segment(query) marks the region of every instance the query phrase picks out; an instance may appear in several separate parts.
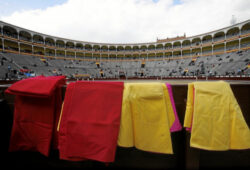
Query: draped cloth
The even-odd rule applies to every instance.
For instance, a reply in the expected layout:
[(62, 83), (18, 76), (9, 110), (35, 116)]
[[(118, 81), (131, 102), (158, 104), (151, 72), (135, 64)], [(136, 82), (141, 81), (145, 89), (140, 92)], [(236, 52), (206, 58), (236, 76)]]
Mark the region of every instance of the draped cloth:
[(177, 113), (174, 99), (171, 85), (172, 84), (166, 83), (167, 89), (167, 93), (166, 97), (168, 102), (166, 103), (169, 105), (170, 102), (171, 104), (169, 108), (168, 106), (168, 109), (170, 112), (174, 112), (175, 118), (175, 120), (173, 124), (170, 129), (170, 132), (175, 132), (180, 131), (182, 130), (182, 126), (179, 120), (178, 113)]
[(56, 128), (61, 108), (62, 99), (61, 92), (61, 88), (65, 83), (65, 76), (52, 76), (50, 77), (38, 76), (36, 77), (22, 80), (15, 83), (11, 86), (4, 92), (15, 95), (15, 105), (13, 125), (11, 135), (10, 142), (9, 151), (37, 151), (46, 156), (50, 155), (49, 154), (51, 144), (55, 148), (57, 148), (57, 135)]
[(118, 140), (118, 145), (124, 147), (135, 147), (138, 149), (145, 151), (160, 153), (173, 154), (172, 145), (170, 133), (170, 128), (175, 120), (174, 112), (167, 109), (171, 108), (171, 104), (167, 91), (166, 85), (163, 83), (125, 83), (123, 99), (122, 108), (122, 113), (120, 129)]
[(121, 111), (123, 90), (123, 82), (89, 82), (80, 81), (71, 83), (67, 87), (63, 107), (60, 118), (60, 123), (58, 128), (59, 132), (59, 147), (60, 159), (75, 161), (85, 160), (87, 159), (105, 162), (112, 162), (114, 161), (117, 144), (118, 132), (119, 132)]
[(250, 148), (250, 132), (247, 124), (244, 119), (242, 112), (228, 83), (221, 81), (216, 82), (200, 82), (190, 83), (188, 86), (188, 96), (184, 123), (184, 127), (191, 128), (191, 134), (190, 145), (193, 147), (209, 150), (217, 150), (242, 149), (246, 149)]

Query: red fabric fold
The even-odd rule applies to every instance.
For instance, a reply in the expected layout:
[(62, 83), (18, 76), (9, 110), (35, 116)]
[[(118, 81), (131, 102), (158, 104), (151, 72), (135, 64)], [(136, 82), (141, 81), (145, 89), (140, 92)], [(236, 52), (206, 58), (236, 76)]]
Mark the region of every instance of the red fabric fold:
[(53, 93), (53, 92), (58, 85), (64, 83), (65, 85), (65, 76), (52, 76), (48, 77), (42, 76), (37, 76), (37, 77), (25, 79), (12, 84), (12, 86), (7, 89), (6, 92), (11, 94), (18, 95), (26, 96), (37, 97), (41, 98), (44, 97), (48, 97), (52, 95)]
[(55, 128), (57, 124), (60, 113), (62, 100), (61, 88), (65, 83), (65, 76), (51, 77), (38, 76), (38, 77), (31, 78), (19, 81), (15, 83), (4, 92), (16, 95), (15, 100), (15, 108), (14, 115), (13, 124), (10, 141), (9, 151), (37, 151), (48, 157), (52, 139), (53, 137), (53, 147), (57, 149), (57, 133)]
[(59, 144), (60, 158), (62, 159), (76, 161), (88, 159), (104, 162), (112, 162), (114, 161), (120, 124), (121, 108), (122, 104), (123, 86), (123, 82), (75, 82), (69, 84), (67, 88), (64, 101), (63, 112), (62, 112), (59, 130)]

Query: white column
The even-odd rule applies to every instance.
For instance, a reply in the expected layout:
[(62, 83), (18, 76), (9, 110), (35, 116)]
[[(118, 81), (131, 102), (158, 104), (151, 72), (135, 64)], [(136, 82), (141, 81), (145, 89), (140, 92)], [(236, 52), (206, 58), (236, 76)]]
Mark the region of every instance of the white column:
[(241, 38), (239, 38), (239, 51), (241, 47), (241, 43), (240, 45), (241, 42)]

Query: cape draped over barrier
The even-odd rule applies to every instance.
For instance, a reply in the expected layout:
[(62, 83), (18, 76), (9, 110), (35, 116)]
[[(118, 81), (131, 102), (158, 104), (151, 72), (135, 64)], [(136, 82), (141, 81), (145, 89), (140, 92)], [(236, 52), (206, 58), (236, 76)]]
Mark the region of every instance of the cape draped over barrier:
[(56, 128), (61, 108), (62, 100), (61, 88), (65, 83), (65, 76), (50, 77), (38, 76), (38, 77), (22, 80), (15, 83), (4, 92), (11, 94), (16, 95), (15, 100), (15, 107), (13, 124), (10, 141), (9, 151), (16, 151), (20, 150), (31, 151), (37, 151), (46, 156), (49, 156), (50, 146), (53, 139), (53, 147), (57, 149), (57, 135)]
[(76, 161), (90, 159), (105, 162), (112, 162), (114, 161), (117, 144), (118, 132), (119, 132), (123, 90), (123, 82), (83, 82), (79, 81), (79, 82), (70, 83), (67, 87), (64, 101), (63, 110), (61, 113), (60, 126), (58, 127), (59, 133), (59, 150), (61, 159)]
[(186, 108), (185, 118), (184, 123), (184, 127), (191, 128), (191, 134), (190, 145), (197, 148), (209, 150), (218, 150), (241, 149), (250, 149), (250, 132), (248, 126), (245, 121), (243, 115), (239, 106), (236, 100), (229, 84), (220, 80), (219, 82), (200, 82), (190, 83), (188, 86), (188, 98)]
[(118, 145), (124, 147), (132, 147), (134, 146), (138, 149), (151, 152), (173, 154), (170, 132), (170, 128), (175, 121), (175, 117), (174, 113), (166, 85), (163, 83), (125, 83), (122, 111), (121, 123), (118, 141)]

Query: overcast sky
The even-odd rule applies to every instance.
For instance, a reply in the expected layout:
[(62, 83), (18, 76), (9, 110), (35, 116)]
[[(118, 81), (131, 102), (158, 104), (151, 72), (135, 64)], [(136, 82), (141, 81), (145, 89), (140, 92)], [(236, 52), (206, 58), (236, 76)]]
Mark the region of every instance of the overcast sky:
[(0, 0), (0, 20), (22, 27), (39, 32), (55, 36), (77, 40), (94, 42), (115, 43), (130, 43), (155, 42), (157, 38), (162, 39), (169, 37), (183, 36), (185, 32), (187, 37), (204, 33), (225, 27), (230, 25), (230, 21), (233, 14), (236, 18), (238, 23), (250, 19), (250, 0)]

